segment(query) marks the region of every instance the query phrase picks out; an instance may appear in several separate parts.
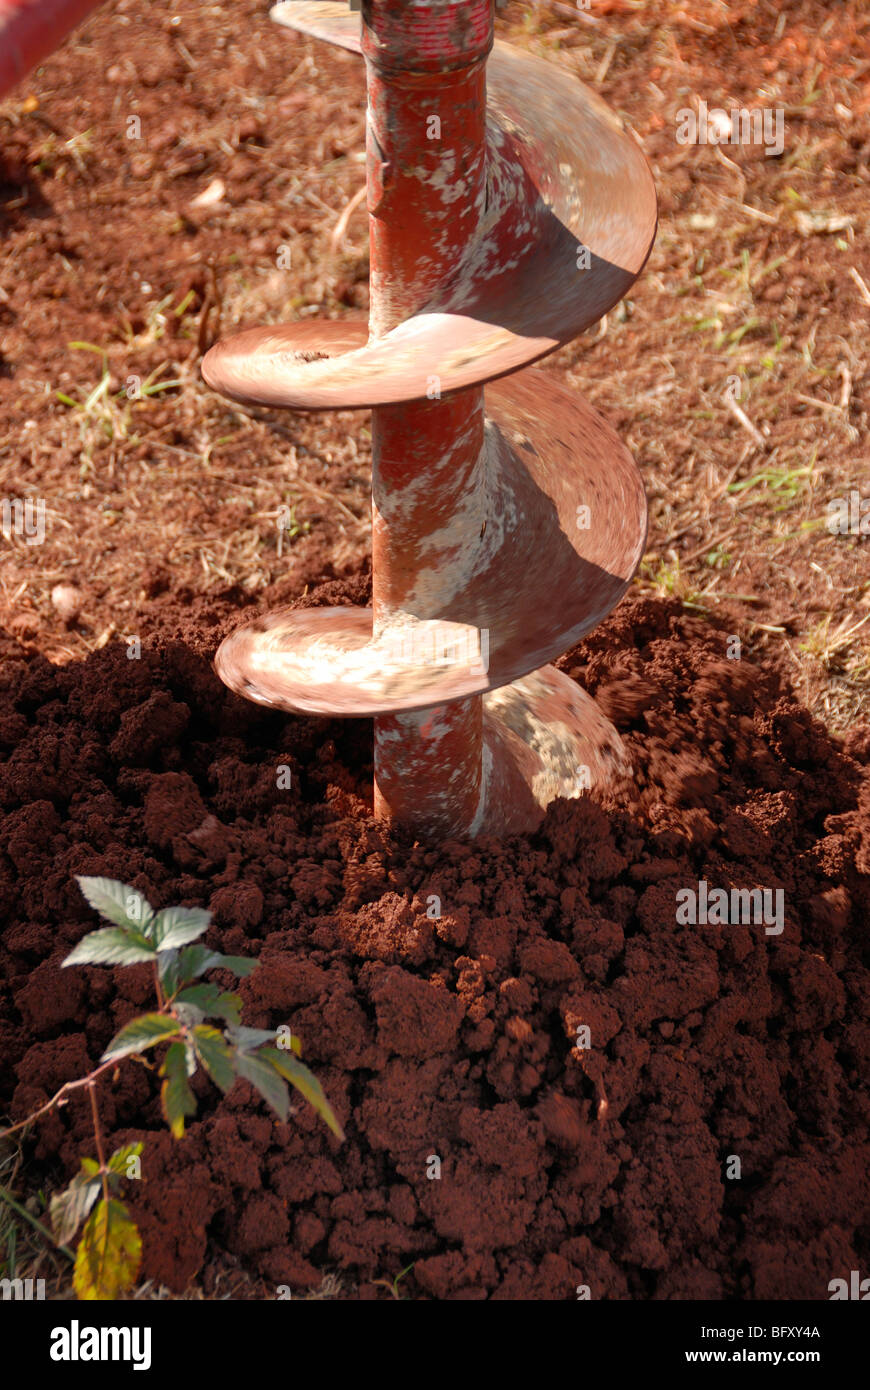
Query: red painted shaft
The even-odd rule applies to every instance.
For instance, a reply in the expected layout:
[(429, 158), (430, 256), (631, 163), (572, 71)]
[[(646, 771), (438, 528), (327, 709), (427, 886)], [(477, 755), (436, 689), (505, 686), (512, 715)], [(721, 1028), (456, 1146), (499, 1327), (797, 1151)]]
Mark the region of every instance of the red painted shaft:
[[(492, 44), (492, 0), (410, 6), (402, 0), (368, 0), (363, 9), (362, 45), (367, 67), (368, 101), (367, 138), (371, 260), (370, 336), (378, 338), (422, 310), (459, 264), (478, 227), (486, 201), (486, 59)], [(452, 597), (461, 592), (477, 551), (484, 523), (483, 388), (478, 386), (441, 401), (438, 378), (420, 381), (425, 400), (373, 410), (373, 601), (375, 637), (410, 619), (436, 620), (443, 616)], [(382, 715), (375, 718), (375, 812), (421, 838), (474, 832), (482, 817), (485, 789), (482, 698), (475, 697), (409, 714)]]
[(58, 47), (72, 29), (97, 7), (101, 0), (0, 0), (0, 97), (4, 96), (22, 77)]
[(368, 163), (372, 298), (369, 343), (361, 324), (305, 321), (243, 332), (209, 350), (202, 374), (215, 389), (246, 403), (302, 409), (373, 407), (373, 609), (280, 610), (235, 629), (221, 643), (215, 667), (233, 691), (271, 707), (316, 714), (375, 717), (375, 812), (430, 843), (461, 834), (513, 834), (535, 829), (549, 803), (625, 774), (629, 762), (616, 730), (569, 677), (551, 665), (610, 611), (623, 595), (644, 551), (647, 509), (636, 466), (614, 433), (582, 398), (528, 364), (587, 329), (623, 296), (644, 265), (655, 232), (655, 197), (650, 173), (635, 143), (574, 76), (497, 43), (484, 70), (491, 43), (493, 0), (363, 0), (362, 24), (336, 0), (298, 0), (275, 7), (280, 23), (365, 55), (368, 81)]

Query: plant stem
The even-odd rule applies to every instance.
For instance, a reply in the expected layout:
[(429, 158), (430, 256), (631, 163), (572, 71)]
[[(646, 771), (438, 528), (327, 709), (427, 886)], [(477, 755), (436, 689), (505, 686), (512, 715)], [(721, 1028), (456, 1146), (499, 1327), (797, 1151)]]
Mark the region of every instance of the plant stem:
[(64, 1084), (50, 1100), (23, 1120), (7, 1128), (0, 1131), (0, 1139), (6, 1138), (19, 1130), (26, 1128), (42, 1115), (49, 1111), (62, 1100), (67, 1093), (93, 1084), (100, 1075), (117, 1064), (117, 1059), (111, 1059), (97, 1068), (86, 1077)]
[(88, 1086), (90, 1099), (96, 1146), (102, 1181), (103, 1199), (108, 1202), (109, 1195), (108, 1186), (108, 1172), (106, 1164), (95, 1091), (95, 1083), (92, 1078)]

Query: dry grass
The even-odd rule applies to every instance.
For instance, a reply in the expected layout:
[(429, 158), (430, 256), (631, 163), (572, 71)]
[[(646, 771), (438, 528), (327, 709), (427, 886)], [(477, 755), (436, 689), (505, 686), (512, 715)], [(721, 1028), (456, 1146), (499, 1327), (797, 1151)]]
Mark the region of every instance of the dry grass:
[[(825, 526), (827, 502), (870, 484), (863, 443), (867, 428), (867, 174), (868, 106), (859, 33), (866, 37), (868, 22), (856, 5), (844, 5), (814, 28), (809, 7), (756, 6), (754, 33), (760, 45), (748, 63), (740, 23), (752, 6), (720, 3), (696, 19), (681, 6), (662, 3), (612, 6), (626, 21), (612, 53), (611, 25), (594, 5), (579, 37), (562, 26), (569, 7), (541, 0), (515, 26), (515, 32), (595, 86), (606, 72), (603, 93), (639, 135), (653, 166), (662, 206), (658, 238), (646, 272), (623, 304), (597, 329), (559, 354), (552, 363), (618, 423), (642, 467), (651, 511), (650, 548), (636, 582), (703, 610), (733, 611), (753, 650), (766, 653), (788, 670), (800, 695), (835, 728), (866, 712), (870, 690), (870, 631), (863, 623), (870, 601), (866, 540), (830, 535)], [(679, 146), (675, 141), (676, 113), (703, 100), (711, 106), (783, 107), (786, 143), (782, 158), (768, 158), (756, 147)], [(848, 35), (855, 36), (854, 62), (843, 46)], [(838, 633), (835, 655), (825, 634)]]
[(71, 1269), (69, 1253), (55, 1247), (45, 1230), (47, 1199), (43, 1192), (26, 1194), (23, 1173), (24, 1155), (18, 1143), (6, 1139), (0, 1146), (0, 1278), (45, 1280), (46, 1297), (57, 1296), (57, 1289), (70, 1284)]
[[(614, 421), (640, 462), (652, 510), (649, 551), (637, 582), (707, 612), (731, 611), (752, 650), (778, 660), (812, 708), (839, 727), (867, 707), (870, 660), (866, 542), (825, 531), (825, 504), (855, 487), (870, 491), (861, 440), (866, 437), (867, 173), (866, 18), (853, 0), (820, 18), (808, 0), (789, 9), (719, 0), (698, 16), (674, 0), (600, 0), (586, 13), (554, 0), (499, 6), (501, 35), (568, 68), (596, 89), (634, 129), (652, 163), (661, 200), (660, 231), (649, 266), (625, 303), (546, 366), (582, 390)], [(178, 115), (175, 143), (144, 155), (146, 179), (136, 184), (130, 211), (167, 249), (150, 257), (147, 236), (125, 283), (108, 280), (96, 331), (72, 292), (87, 263), (66, 254), (65, 298), (31, 299), (24, 329), (52, 312), (62, 323), (49, 353), (24, 349), (7, 397), (6, 432), (0, 439), (0, 495), (23, 495), (44, 487), (51, 535), (38, 554), (22, 542), (0, 545), (0, 601), (11, 629), (59, 662), (82, 656), (114, 635), (136, 634), (145, 604), (162, 590), (260, 592), (317, 556), (339, 571), (355, 564), (369, 546), (368, 417), (358, 414), (311, 417), (244, 410), (214, 398), (198, 378), (200, 348), (240, 323), (365, 313), (367, 268), (361, 72), (352, 58), (276, 29), (248, 4), (204, 27), (192, 5), (178, 7), (185, 23), (184, 87), (168, 86), (159, 119), (169, 121), (176, 96), (197, 102), (196, 115)], [(66, 107), (59, 89), (30, 115), (17, 97), (0, 110), (16, 130), (33, 128), (34, 157), (59, 212), (48, 230), (65, 235), (64, 196), (86, 193), (96, 208), (126, 194), (125, 171), (106, 162), (104, 123)], [(783, 107), (786, 123), (783, 157), (767, 159), (758, 147), (679, 146), (675, 138), (676, 111), (699, 102)], [(207, 99), (202, 75), (218, 30), (247, 62), (223, 99)], [(51, 588), (61, 580), (84, 586), (81, 620), (65, 629), (51, 605)], [(87, 26), (109, 62), (127, 62), (105, 15)], [(15, 288), (15, 262), (40, 229), (12, 238), (4, 294)], [(92, 214), (92, 258), (111, 255)], [(248, 118), (282, 138), (241, 137)], [(136, 374), (149, 394), (128, 401), (124, 385)], [(220, 180), (218, 201), (197, 207), (197, 195)], [(291, 245), (292, 268), (276, 269), (276, 247)], [(184, 249), (193, 226), (197, 255)], [(837, 634), (835, 663), (825, 635)], [(201, 275), (191, 291), (191, 259)]]

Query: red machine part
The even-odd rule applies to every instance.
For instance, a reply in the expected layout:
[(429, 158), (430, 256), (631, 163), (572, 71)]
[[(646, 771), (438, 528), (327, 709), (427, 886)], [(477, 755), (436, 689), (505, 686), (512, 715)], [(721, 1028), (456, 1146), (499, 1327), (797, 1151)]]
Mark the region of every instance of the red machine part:
[(375, 718), (375, 812), (418, 838), (533, 829), (547, 804), (627, 769), (617, 733), (573, 682), (550, 665), (619, 602), (640, 560), (646, 537), (646, 501), (634, 462), (615, 434), (581, 397), (526, 365), (576, 336), (610, 309), (640, 273), (655, 236), (656, 210), (652, 177), (638, 147), (592, 93), (562, 71), (492, 40), (492, 0), (363, 0), (362, 21), (343, 5), (291, 1), (272, 10), (279, 22), (363, 54), (368, 86), (367, 172), (371, 246), (371, 323), (301, 323), (246, 331), (210, 349), (202, 373), (213, 388), (243, 402), (300, 409), (373, 407), (373, 610), (284, 610), (238, 629), (223, 642), (215, 662), (222, 679), (239, 693), (282, 709)]
[(24, 75), (57, 48), (71, 30), (99, 5), (102, 0), (0, 0), (0, 97), (4, 96)]

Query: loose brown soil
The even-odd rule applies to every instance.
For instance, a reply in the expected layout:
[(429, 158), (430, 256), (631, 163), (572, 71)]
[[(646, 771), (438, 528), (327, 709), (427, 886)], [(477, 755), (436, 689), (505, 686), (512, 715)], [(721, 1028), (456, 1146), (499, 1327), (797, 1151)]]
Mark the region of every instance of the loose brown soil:
[[(130, 1062), (99, 1089), (111, 1141), (146, 1140), (143, 1183), (127, 1185), (146, 1245), (143, 1275), (180, 1292), (196, 1277), (208, 1295), (234, 1262), (261, 1281), (253, 1292), (317, 1288), (327, 1270), (364, 1298), (413, 1263), (401, 1286), (409, 1297), (564, 1299), (585, 1283), (595, 1298), (827, 1298), (830, 1278), (867, 1264), (868, 975), (864, 925), (870, 908), (870, 729), (840, 744), (782, 691), (776, 676), (726, 658), (726, 634), (683, 615), (675, 602), (631, 600), (564, 661), (621, 727), (635, 763), (635, 778), (608, 798), (554, 803), (539, 834), (512, 841), (406, 846), (370, 819), (370, 725), (278, 717), (231, 696), (212, 674), (200, 614), (177, 616), (198, 638), (154, 639), (136, 662), (118, 643), (61, 669), (38, 657), (4, 664), (0, 729), (9, 756), (0, 776), (3, 932), (0, 1043), (7, 1061), (0, 1106), (19, 1118), (93, 1063), (116, 1029), (149, 1002), (148, 968), (59, 970), (60, 959), (93, 923), (72, 875), (102, 874), (132, 882), (157, 904), (202, 904), (215, 914), (207, 941), (262, 962), (243, 988), (249, 1025), (293, 1027), (348, 1132), (342, 1146), (303, 1104), (283, 1126), (242, 1082), (225, 1100), (202, 1085), (199, 1117), (180, 1144), (165, 1133), (154, 1074)], [(675, 892), (704, 879), (712, 886), (783, 889), (786, 927), (778, 937), (757, 926), (676, 926)], [(79, 1099), (39, 1125), (29, 1172), (48, 1186), (70, 1174), (91, 1142), (87, 1104)], [(316, 602), (365, 599), (365, 578), (317, 590)], [(278, 764), (293, 768), (293, 790), (276, 789)], [(591, 1051), (574, 1047), (581, 1024), (591, 1028)], [(739, 1181), (725, 1176), (731, 1155), (743, 1165)], [(432, 894), (440, 899), (441, 917), (426, 915)]]
[[(365, 413), (310, 417), (243, 410), (212, 396), (198, 379), (201, 351), (233, 327), (317, 315), (365, 318), (368, 302), (363, 153), (363, 71), (352, 58), (275, 28), (262, 1), (116, 0), (0, 106), (0, 496), (46, 499), (46, 543), (0, 538), (0, 1112), (20, 1117), (94, 1062), (118, 1026), (150, 1002), (142, 971), (60, 970), (58, 963), (95, 920), (77, 893), (76, 872), (133, 881), (158, 905), (184, 901), (212, 909), (211, 943), (263, 961), (243, 990), (249, 1025), (292, 1025), (348, 1131), (340, 1146), (302, 1103), (284, 1126), (241, 1083), (226, 1100), (201, 1086), (199, 1118), (181, 1144), (166, 1135), (152, 1072), (130, 1062), (100, 1088), (110, 1139), (145, 1138), (144, 1181), (127, 1184), (146, 1246), (143, 1279), (211, 1296), (274, 1297), (277, 1285), (373, 1298), (411, 1264), (398, 1289), (411, 1298), (574, 1298), (581, 1283), (597, 1298), (827, 1298), (830, 1279), (867, 1267), (867, 921), (870, 899), (870, 596), (866, 537), (827, 534), (825, 503), (855, 488), (867, 497), (867, 333), (868, 17), (858, 0), (838, 4), (597, 0), (586, 18), (556, 0), (500, 7), (499, 34), (576, 72), (631, 124), (652, 163), (660, 198), (661, 231), (647, 270), (623, 306), (546, 365), (604, 410), (638, 456), (651, 504), (650, 547), (639, 582), (657, 596), (631, 599), (563, 663), (624, 731), (635, 778), (610, 796), (554, 805), (539, 835), (510, 842), (409, 847), (371, 821), (371, 725), (279, 718), (228, 695), (209, 666), (218, 641), (242, 614), (282, 602), (367, 601), (369, 438)], [(677, 145), (676, 111), (707, 104), (785, 107), (786, 150)], [(786, 929), (676, 925), (675, 893), (705, 878), (713, 886), (784, 890)], [(93, 1145), (87, 1113), (78, 1099), (37, 1129), (16, 1182), (20, 1198), (59, 1186)], [(731, 376), (758, 441), (723, 402)], [(159, 389), (133, 402), (123, 394), (130, 375)], [(276, 788), (278, 764), (293, 767), (292, 791)], [(592, 1028), (592, 1050), (575, 1048), (581, 1024)], [(277, 547), (281, 508), (294, 518)], [(136, 661), (118, 638), (142, 640)]]

